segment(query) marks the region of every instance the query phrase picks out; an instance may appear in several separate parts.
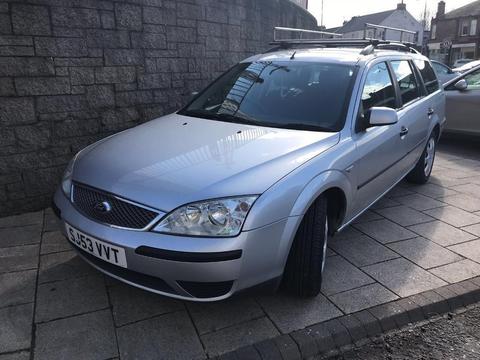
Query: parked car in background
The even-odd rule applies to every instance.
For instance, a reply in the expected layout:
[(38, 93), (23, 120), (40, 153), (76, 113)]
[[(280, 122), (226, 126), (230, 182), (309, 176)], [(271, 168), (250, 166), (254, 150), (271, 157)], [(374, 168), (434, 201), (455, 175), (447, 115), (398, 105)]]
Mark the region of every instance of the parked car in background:
[(480, 65), (480, 60), (475, 60), (477, 61), (472, 61), (460, 67), (454, 69), (452, 70), (459, 73), (463, 73), (475, 67)]
[(480, 64), (476, 67), (469, 70), (460, 76), (447, 82), (444, 86), (446, 97), (446, 111), (447, 121), (445, 131), (452, 133), (480, 136)]
[(470, 62), (474, 61), (474, 59), (462, 58), (464, 59), (459, 59), (455, 61), (452, 67), (454, 68), (454, 69), (462, 66)]
[(455, 78), (460, 75), (460, 73), (452, 70), (451, 68), (444, 64), (438, 61), (433, 60), (431, 61), (433, 68), (434, 68), (441, 83), (443, 84), (452, 79)]
[(328, 235), (342, 230), (404, 178), (415, 183), (426, 184), (432, 171), (436, 147), (445, 119), (445, 96), (428, 59), (404, 45), (398, 50), (381, 50), (381, 42), (365, 40), (358, 49), (340, 41), (316, 45), (305, 43), (279, 44), (275, 50), (248, 58), (230, 69), (199, 94), (180, 111), (127, 130), (95, 143), (78, 153), (69, 165), (54, 198), (54, 209), (62, 220), (64, 234), (83, 258), (93, 266), (115, 278), (144, 289), (176, 298), (199, 301), (211, 301), (224, 299), (241, 290), (264, 283), (277, 285), (282, 281), (285, 289), (299, 296), (314, 296), (319, 293), (326, 256)]

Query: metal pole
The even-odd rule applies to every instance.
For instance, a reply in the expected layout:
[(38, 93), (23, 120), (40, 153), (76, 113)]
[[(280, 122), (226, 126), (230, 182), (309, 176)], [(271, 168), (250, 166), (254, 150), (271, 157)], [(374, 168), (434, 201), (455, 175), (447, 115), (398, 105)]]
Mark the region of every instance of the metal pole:
[(324, 0), (321, 0), (321, 25), (323, 28), (324, 22)]

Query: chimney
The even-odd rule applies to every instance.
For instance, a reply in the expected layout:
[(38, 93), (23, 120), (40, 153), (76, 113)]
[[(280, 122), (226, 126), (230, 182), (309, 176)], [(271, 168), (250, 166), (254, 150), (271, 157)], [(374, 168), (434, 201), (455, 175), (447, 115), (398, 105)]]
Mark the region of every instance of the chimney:
[(402, 2), (397, 4), (397, 10), (406, 10), (406, 4)]
[(445, 3), (443, 0), (439, 2), (438, 5), (437, 11), (436, 18), (442, 18), (445, 14)]

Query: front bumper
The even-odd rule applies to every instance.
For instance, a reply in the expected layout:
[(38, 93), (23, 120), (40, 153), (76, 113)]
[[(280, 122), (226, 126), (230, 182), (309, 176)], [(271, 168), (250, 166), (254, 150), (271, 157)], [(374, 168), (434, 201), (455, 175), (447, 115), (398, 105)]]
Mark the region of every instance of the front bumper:
[(125, 249), (128, 269), (113, 265), (95, 257), (75, 247), (77, 251), (87, 262), (104, 273), (134, 286), (170, 297), (198, 301), (215, 301), (227, 298), (237, 291), (251, 287), (281, 276), (286, 258), (285, 249), (281, 244), (288, 235), (286, 229), (292, 228), (294, 218), (288, 218), (254, 230), (242, 232), (239, 236), (232, 238), (208, 238), (177, 236), (156, 233), (148, 231), (134, 231), (116, 228), (93, 221), (80, 213), (59, 189), (54, 196), (54, 210), (61, 219), (63, 233), (66, 234), (65, 222), (85, 233), (94, 237)]

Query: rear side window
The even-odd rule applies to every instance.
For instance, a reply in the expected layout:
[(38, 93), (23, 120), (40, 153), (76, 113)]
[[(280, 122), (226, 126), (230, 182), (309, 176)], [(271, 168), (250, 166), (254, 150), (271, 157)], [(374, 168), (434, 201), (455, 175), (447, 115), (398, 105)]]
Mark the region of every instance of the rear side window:
[(401, 98), (404, 105), (414, 100), (420, 96), (419, 89), (416, 79), (409, 62), (405, 60), (398, 61), (390, 61), (393, 69), (400, 89)]
[(439, 83), (435, 73), (432, 67), (428, 61), (416, 60), (415, 59), (415, 64), (420, 72), (428, 94), (430, 94), (438, 90), (439, 88)]
[(371, 107), (383, 107), (396, 108), (395, 90), (390, 76), (388, 68), (386, 63), (380, 63), (375, 65), (370, 69), (366, 79), (362, 95), (362, 102), (363, 112), (366, 113)]

